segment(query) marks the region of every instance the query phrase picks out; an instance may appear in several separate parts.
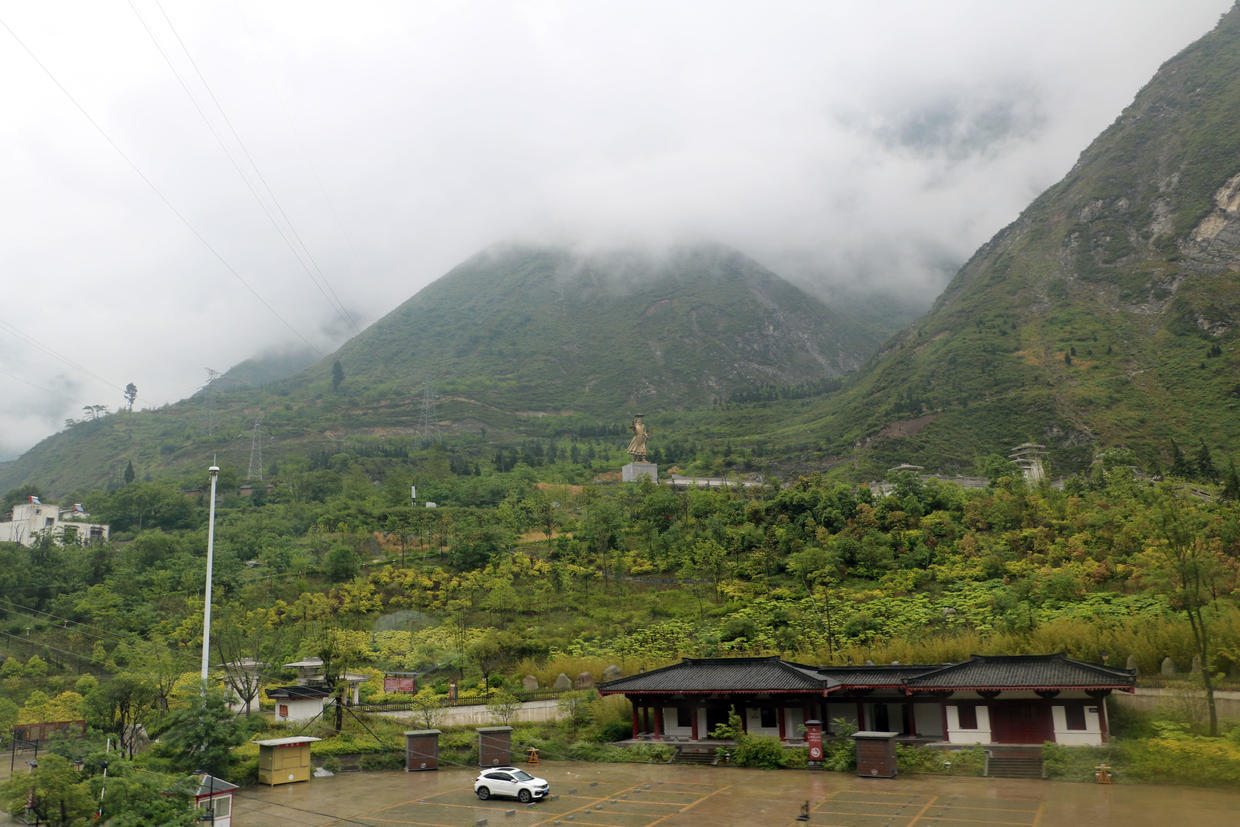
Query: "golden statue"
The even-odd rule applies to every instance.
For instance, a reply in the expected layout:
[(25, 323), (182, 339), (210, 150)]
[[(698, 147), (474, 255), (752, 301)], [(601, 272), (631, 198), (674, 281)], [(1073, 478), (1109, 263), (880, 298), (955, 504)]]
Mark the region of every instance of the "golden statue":
[(650, 432), (644, 423), (642, 414), (636, 414), (634, 421), (628, 429), (634, 434), (625, 451), (631, 455), (635, 461), (646, 462), (647, 443)]

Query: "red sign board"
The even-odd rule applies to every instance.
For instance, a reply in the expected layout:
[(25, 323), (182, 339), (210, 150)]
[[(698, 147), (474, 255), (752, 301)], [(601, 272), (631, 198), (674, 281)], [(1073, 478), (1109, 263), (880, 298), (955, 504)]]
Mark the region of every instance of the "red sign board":
[(400, 692), (416, 694), (417, 690), (417, 684), (416, 677), (409, 677), (388, 675), (384, 677), (384, 692)]
[(823, 757), (823, 747), (822, 728), (820, 723), (814, 722), (807, 722), (806, 727), (806, 740), (808, 748), (808, 758), (812, 761), (820, 761)]

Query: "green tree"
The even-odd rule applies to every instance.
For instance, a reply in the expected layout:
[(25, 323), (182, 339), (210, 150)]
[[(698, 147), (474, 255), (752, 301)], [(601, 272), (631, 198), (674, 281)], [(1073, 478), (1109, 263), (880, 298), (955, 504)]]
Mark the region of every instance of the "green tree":
[(82, 706), (88, 724), (118, 737), (118, 745), (123, 755), (132, 758), (136, 751), (138, 737), (153, 717), (154, 688), (145, 676), (129, 673), (121, 673), (102, 683), (86, 696)]
[(134, 481), (136, 475), (133, 467), (132, 460), (128, 460), (123, 476), (126, 486)]
[(4, 801), (8, 811), (16, 817), (28, 812), (38, 820), (57, 827), (87, 823), (94, 808), (94, 801), (87, 782), (81, 773), (73, 767), (67, 759), (54, 753), (48, 753), (41, 756), (36, 767), (29, 774), (21, 773), (13, 775), (3, 786)]
[(345, 378), (344, 370), (339, 360), (338, 360), (333, 363), (332, 370), (332, 386), (334, 391), (338, 391)]
[(1183, 612), (1190, 625), (1195, 651), (1202, 664), (1201, 676), (1207, 704), (1209, 735), (1218, 736), (1218, 722), (1213, 683), (1214, 649), (1212, 611), (1217, 595), (1223, 590), (1220, 581), (1224, 572), (1205, 518), (1198, 509), (1182, 503), (1171, 489), (1163, 485), (1150, 503), (1152, 517), (1157, 534), (1145, 554), (1145, 580), (1166, 595), (1174, 607)]
[(520, 700), (510, 692), (504, 689), (498, 689), (490, 697), (487, 708), (493, 719), (501, 725), (508, 725), (522, 705)]
[(175, 772), (192, 772), (203, 770), (219, 777), (227, 777), (229, 773), (231, 750), (245, 740), (246, 732), (241, 723), (228, 708), (223, 692), (210, 691), (204, 694), (196, 693), (190, 696), (186, 705), (173, 710), (165, 717), (163, 729), (154, 752), (155, 757), (164, 761), (167, 768)]

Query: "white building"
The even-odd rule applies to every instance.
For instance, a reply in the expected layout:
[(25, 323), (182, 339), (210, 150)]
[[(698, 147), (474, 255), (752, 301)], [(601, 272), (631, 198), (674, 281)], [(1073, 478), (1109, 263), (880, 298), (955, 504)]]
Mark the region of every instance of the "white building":
[(109, 536), (109, 526), (105, 524), (91, 523), (86, 520), (88, 516), (79, 503), (65, 509), (53, 504), (44, 504), (36, 497), (31, 496), (28, 501), (13, 507), (11, 521), (0, 522), (0, 542), (15, 542), (32, 548), (45, 536), (50, 536), (58, 545), (81, 545), (107, 541)]

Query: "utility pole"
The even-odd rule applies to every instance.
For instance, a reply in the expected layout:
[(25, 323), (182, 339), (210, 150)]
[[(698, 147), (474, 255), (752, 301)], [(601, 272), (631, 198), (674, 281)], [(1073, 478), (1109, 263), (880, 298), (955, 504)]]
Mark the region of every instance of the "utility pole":
[(424, 388), (421, 424), (422, 438), (425, 443), (437, 442), (440, 437), (435, 410), (435, 394), (429, 381)]
[(219, 467), (213, 464), (208, 470), (210, 481), (210, 498), (204, 610), (204, 623), (201, 664), (201, 671), (202, 693), (206, 697), (209, 663), (209, 650), (211, 614), (214, 525), (217, 479), (220, 471)]
[(257, 479), (258, 481), (262, 481), (263, 475), (262, 447), (260, 423), (262, 418), (254, 420), (252, 442), (249, 467), (247, 475), (247, 480)]

